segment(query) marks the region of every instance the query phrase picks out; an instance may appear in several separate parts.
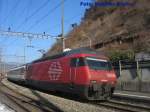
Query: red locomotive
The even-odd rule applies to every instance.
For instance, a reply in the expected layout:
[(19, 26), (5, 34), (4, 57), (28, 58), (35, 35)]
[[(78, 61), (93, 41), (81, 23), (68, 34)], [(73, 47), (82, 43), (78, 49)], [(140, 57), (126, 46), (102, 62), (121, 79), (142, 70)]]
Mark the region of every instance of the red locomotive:
[(89, 100), (102, 100), (106, 99), (111, 96), (114, 90), (116, 82), (116, 76), (114, 71), (108, 58), (101, 54), (91, 49), (83, 48), (79, 48), (81, 49), (76, 49), (62, 53), (57, 55), (44, 58), (34, 61), (31, 63), (27, 65), (26, 70), (26, 76), (25, 74), (26, 84), (27, 84), (32, 86), (43, 90), (54, 91), (58, 91), (70, 93), (77, 94), (82, 97)]

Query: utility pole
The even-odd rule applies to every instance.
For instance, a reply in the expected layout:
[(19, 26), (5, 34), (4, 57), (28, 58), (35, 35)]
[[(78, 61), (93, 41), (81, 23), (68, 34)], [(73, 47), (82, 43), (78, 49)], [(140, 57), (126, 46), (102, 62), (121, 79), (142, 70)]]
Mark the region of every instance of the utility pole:
[(90, 37), (85, 33), (83, 31), (83, 37), (86, 37), (89, 41), (89, 45), (91, 49), (92, 47), (92, 41)]
[(62, 9), (61, 7), (62, 13), (61, 23), (62, 27), (62, 48), (63, 52), (65, 48), (65, 44), (64, 33), (64, 0), (62, 0), (62, 6), (61, 4)]

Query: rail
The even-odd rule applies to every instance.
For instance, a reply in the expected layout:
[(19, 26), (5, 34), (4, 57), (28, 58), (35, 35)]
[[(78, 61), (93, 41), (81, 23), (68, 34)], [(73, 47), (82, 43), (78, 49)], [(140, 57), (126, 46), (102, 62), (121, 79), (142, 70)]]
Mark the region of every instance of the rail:
[(125, 102), (122, 102), (113, 100), (109, 100), (109, 101), (99, 103), (95, 103), (97, 104), (95, 105), (102, 106), (109, 108), (123, 111), (134, 112), (150, 112), (150, 107), (146, 106), (142, 106), (138, 105)]

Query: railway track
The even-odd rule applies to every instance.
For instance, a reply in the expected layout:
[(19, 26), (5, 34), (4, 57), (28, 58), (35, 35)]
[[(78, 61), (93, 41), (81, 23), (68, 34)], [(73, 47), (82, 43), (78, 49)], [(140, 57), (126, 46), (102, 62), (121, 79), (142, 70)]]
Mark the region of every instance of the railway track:
[(41, 100), (38, 98), (33, 98), (29, 97), (26, 95), (20, 93), (12, 89), (1, 83), (0, 84), (0, 97), (2, 97), (2, 99), (1, 99), (3, 103), (9, 105), (9, 107), (13, 109), (16, 112), (47, 112), (56, 111), (60, 112), (62, 111), (57, 108), (53, 107), (52, 106), (54, 105), (49, 105), (48, 102), (45, 102)]
[[(3, 84), (0, 84), (1, 88), (0, 89), (0, 93), (2, 93), (8, 97), (12, 104), (20, 105), (18, 106), (25, 111), (20, 111), (23, 112), (50, 112), (51, 110), (51, 109), (47, 107), (51, 106), (46, 104), (46, 105), (42, 103), (36, 99), (29, 97), (28, 96), (18, 92), (10, 88)], [(118, 111), (133, 112), (150, 112), (150, 107), (146, 106), (136, 105), (135, 103), (133, 104), (125, 101), (121, 101), (121, 102), (117, 100), (110, 100), (106, 102), (95, 102), (94, 105), (98, 106), (102, 106), (107, 108), (114, 109)], [(61, 112), (60, 111), (60, 110), (55, 108), (52, 108), (52, 110), (57, 111)], [(9, 107), (12, 107), (12, 105), (9, 105)], [(17, 111), (16, 109), (15, 111)], [(18, 112), (20, 112), (19, 110)]]
[(146, 106), (142, 106), (134, 104), (132, 104), (128, 102), (121, 102), (113, 100), (110, 100), (106, 102), (96, 103), (96, 105), (100, 106), (104, 106), (105, 107), (114, 109), (127, 112), (150, 112), (150, 107)]

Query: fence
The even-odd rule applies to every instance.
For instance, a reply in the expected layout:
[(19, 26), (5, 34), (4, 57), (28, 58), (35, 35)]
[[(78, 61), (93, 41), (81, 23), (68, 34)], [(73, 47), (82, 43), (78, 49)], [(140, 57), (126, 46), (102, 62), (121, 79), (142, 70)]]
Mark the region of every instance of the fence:
[(113, 63), (114, 69), (115, 69), (118, 80), (117, 83), (118, 81), (116, 88), (118, 90), (122, 90), (135, 91), (146, 92), (150, 92), (150, 61), (131, 61), (133, 62), (125, 61), (121, 61)]

